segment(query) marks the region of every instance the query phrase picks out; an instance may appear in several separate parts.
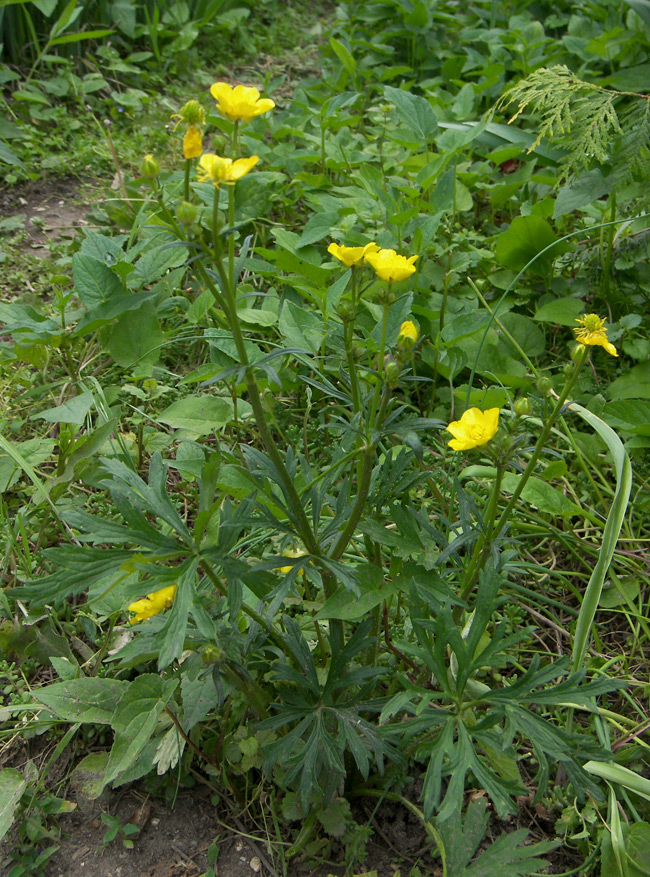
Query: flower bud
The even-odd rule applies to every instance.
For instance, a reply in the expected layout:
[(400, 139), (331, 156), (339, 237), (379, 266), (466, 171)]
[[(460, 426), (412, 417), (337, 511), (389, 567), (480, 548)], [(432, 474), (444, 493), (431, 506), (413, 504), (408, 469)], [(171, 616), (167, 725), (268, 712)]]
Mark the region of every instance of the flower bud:
[(356, 339), (351, 342), (351, 350), (352, 356), (355, 361), (359, 361), (362, 357), (364, 350), (364, 346)]
[(188, 125), (199, 126), (204, 126), (206, 116), (204, 107), (196, 100), (189, 100), (180, 110), (178, 116), (180, 117), (181, 121)]
[(577, 345), (572, 346), (570, 353), (571, 360), (575, 363), (581, 362), (584, 356), (584, 346), (580, 344), (575, 344)]
[(186, 226), (190, 226), (195, 223), (198, 215), (197, 207), (193, 204), (187, 201), (181, 201), (176, 210), (176, 216), (181, 223)]
[(140, 175), (148, 179), (155, 179), (160, 173), (160, 164), (151, 154), (147, 154), (143, 159), (140, 166)]
[(401, 371), (401, 367), (398, 362), (394, 361), (389, 361), (385, 367), (385, 375), (386, 381), (390, 384), (396, 384), (399, 378)]
[(575, 371), (575, 365), (571, 363), (565, 363), (563, 367), (563, 374), (565, 379), (569, 380), (573, 375)]
[(543, 375), (536, 381), (536, 387), (538, 391), (544, 395), (548, 394), (552, 388), (552, 383), (549, 377)]
[(211, 644), (201, 651), (201, 658), (204, 664), (221, 663), (226, 656), (225, 651), (215, 644)]
[(412, 321), (406, 321), (401, 324), (397, 340), (397, 346), (403, 350), (411, 350), (417, 342), (419, 337), (419, 333), (418, 329)]
[(227, 142), (225, 137), (221, 134), (217, 134), (212, 137), (212, 142), (213, 148), (216, 154), (221, 155), (227, 150)]
[(516, 416), (521, 417), (525, 416), (530, 414), (532, 408), (531, 403), (528, 397), (520, 397), (515, 400), (514, 405), (514, 409)]
[(351, 320), (355, 317), (354, 308), (352, 302), (345, 299), (339, 302), (337, 309), (339, 316), (346, 322)]

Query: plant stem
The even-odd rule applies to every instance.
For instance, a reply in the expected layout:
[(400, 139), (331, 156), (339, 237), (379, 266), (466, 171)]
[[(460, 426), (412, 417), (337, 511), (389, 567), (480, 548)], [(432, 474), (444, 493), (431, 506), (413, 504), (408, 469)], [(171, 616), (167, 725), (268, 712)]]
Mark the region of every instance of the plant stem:
[(190, 198), (190, 175), (192, 162), (190, 158), (185, 160), (184, 187), (184, 199), (189, 202)]

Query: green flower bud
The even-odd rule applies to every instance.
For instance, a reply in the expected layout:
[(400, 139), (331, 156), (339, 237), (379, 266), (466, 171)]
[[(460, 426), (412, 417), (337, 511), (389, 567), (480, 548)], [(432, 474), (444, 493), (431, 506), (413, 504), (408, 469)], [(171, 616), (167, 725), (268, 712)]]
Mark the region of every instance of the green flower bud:
[(575, 365), (571, 363), (565, 363), (563, 367), (563, 373), (564, 377), (568, 380), (573, 376), (575, 369)]
[(530, 401), (528, 397), (520, 397), (515, 400), (514, 407), (515, 414), (519, 417), (525, 416), (530, 414), (532, 406)]
[(401, 366), (395, 361), (389, 361), (385, 367), (385, 373), (386, 381), (390, 384), (394, 384), (398, 381), (401, 371)]
[(184, 226), (190, 226), (195, 223), (198, 215), (197, 207), (193, 204), (187, 201), (183, 201), (177, 206), (176, 214), (178, 219)]
[(338, 313), (345, 322), (349, 321), (353, 319), (355, 315), (353, 305), (351, 301), (343, 299), (345, 300), (340, 301), (337, 308)]
[(362, 357), (364, 350), (364, 346), (356, 339), (351, 342), (351, 348), (352, 356), (355, 361), (359, 361)]
[(160, 164), (151, 154), (147, 154), (143, 159), (140, 166), (140, 175), (148, 179), (155, 179), (160, 173)]
[(206, 646), (206, 648), (201, 651), (201, 659), (206, 664), (221, 663), (226, 656), (226, 653), (215, 644)]
[(575, 363), (581, 362), (584, 356), (584, 346), (580, 344), (575, 344), (571, 349), (570, 354), (571, 360)]
[(541, 393), (545, 395), (549, 393), (552, 388), (552, 383), (549, 377), (543, 375), (537, 380), (536, 385), (537, 390)]
[(181, 108), (178, 115), (181, 121), (188, 125), (201, 126), (205, 125), (205, 118), (206, 116), (204, 107), (196, 100), (190, 100)]
[(220, 156), (226, 152), (227, 148), (227, 142), (225, 137), (221, 134), (217, 134), (212, 137), (212, 141), (213, 149), (216, 154)]

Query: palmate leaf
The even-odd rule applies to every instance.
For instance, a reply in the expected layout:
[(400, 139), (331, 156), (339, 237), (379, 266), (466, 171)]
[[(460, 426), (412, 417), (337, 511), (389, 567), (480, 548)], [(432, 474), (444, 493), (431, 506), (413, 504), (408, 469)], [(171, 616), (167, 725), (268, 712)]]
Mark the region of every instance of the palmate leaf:
[(119, 460), (103, 458), (102, 463), (109, 476), (102, 482), (111, 492), (124, 497), (125, 502), (151, 513), (168, 524), (184, 542), (192, 544), (190, 533), (171, 500), (166, 489), (167, 470), (160, 454), (156, 452), (151, 459), (149, 469), (149, 484), (145, 483), (133, 470)]
[(548, 864), (540, 857), (558, 847), (558, 842), (548, 841), (522, 846), (528, 835), (525, 829), (502, 835), (472, 861), (479, 844), (486, 834), (488, 823), (485, 799), (475, 799), (468, 805), (464, 820), (459, 811), (438, 828), (444, 845), (448, 877), (493, 877), (497, 874), (501, 877), (526, 877), (537, 873)]
[(400, 755), (369, 722), (362, 718), (362, 713), (377, 712), (381, 706), (362, 700), (358, 690), (379, 671), (370, 668), (354, 666), (346, 673), (345, 666), (373, 641), (369, 639), (370, 621), (360, 625), (343, 649), (332, 657), (325, 685), (321, 687), (310, 648), (295, 620), (285, 616), (286, 637), (299, 663), (298, 667), (280, 661), (272, 676), (278, 684), (277, 714), (259, 724), (260, 729), (279, 730), (289, 725), (293, 725), (287, 733), (267, 748), (264, 764), (268, 771), (279, 765), (285, 770), (284, 783), (288, 788), (298, 782), (298, 790), (304, 813), (308, 812), (312, 799), (329, 802), (345, 775), (344, 755), (347, 749), (351, 753), (360, 772), (367, 778), (372, 762), (382, 773), (386, 757), (399, 761)]
[(126, 575), (122, 566), (136, 556), (137, 552), (124, 549), (107, 549), (66, 546), (58, 548), (47, 549), (44, 553), (56, 571), (50, 575), (30, 581), (25, 585), (12, 590), (12, 594), (18, 598), (30, 601), (32, 609), (46, 604), (60, 606), (66, 598), (77, 595), (85, 591), (90, 583), (104, 579), (108, 588), (111, 578), (117, 581)]

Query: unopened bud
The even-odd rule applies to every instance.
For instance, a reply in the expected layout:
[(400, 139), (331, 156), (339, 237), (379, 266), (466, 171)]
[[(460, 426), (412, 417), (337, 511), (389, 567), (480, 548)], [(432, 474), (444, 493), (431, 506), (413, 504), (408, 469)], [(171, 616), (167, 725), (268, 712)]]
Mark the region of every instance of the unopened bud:
[(404, 321), (401, 325), (397, 340), (397, 345), (403, 350), (411, 350), (417, 342), (419, 337), (419, 330), (412, 321)]
[(151, 154), (147, 154), (143, 159), (140, 166), (140, 175), (148, 179), (155, 179), (160, 173), (160, 164)]
[(177, 206), (176, 214), (179, 221), (186, 226), (190, 226), (196, 222), (198, 211), (195, 205), (187, 201), (183, 201)]
[(543, 375), (537, 380), (536, 385), (537, 390), (541, 393), (545, 395), (549, 393), (552, 388), (552, 383), (549, 377)]
[(212, 141), (214, 152), (218, 155), (222, 155), (226, 151), (227, 147), (227, 143), (226, 138), (222, 135), (218, 134), (213, 136)]
[(340, 301), (337, 308), (338, 313), (342, 319), (346, 322), (354, 318), (354, 308), (352, 302), (344, 299), (345, 300)]
[(522, 417), (530, 414), (532, 406), (530, 401), (528, 397), (520, 397), (515, 400), (514, 405), (514, 409), (515, 413), (518, 417)]
[(385, 367), (385, 375), (386, 381), (390, 384), (394, 384), (398, 381), (401, 371), (401, 366), (395, 361), (389, 361)]

